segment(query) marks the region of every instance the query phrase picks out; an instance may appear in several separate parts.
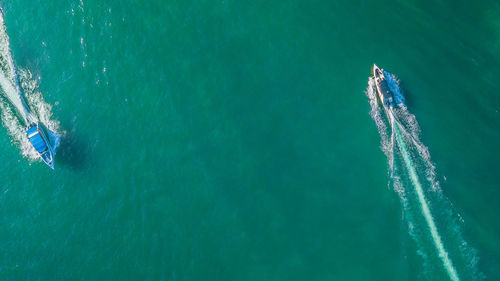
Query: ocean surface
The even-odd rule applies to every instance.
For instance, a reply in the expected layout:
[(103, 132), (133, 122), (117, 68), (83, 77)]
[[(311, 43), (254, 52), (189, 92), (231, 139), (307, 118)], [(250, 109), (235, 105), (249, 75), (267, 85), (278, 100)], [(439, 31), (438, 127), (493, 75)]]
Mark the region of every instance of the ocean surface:
[[(500, 280), (500, 81), (500, 2), (491, 0), (394, 1), (300, 0), (278, 1), (140, 1), (78, 0), (54, 1), (0, 0), (4, 13), (0, 34), (0, 163), (0, 280), (471, 280)], [(10, 99), (15, 92), (16, 75), (28, 107), (58, 142), (54, 171), (36, 156), (26, 139), (19, 106)], [(398, 124), (389, 123), (374, 96), (370, 73), (373, 63), (389, 71), (406, 99), (407, 111), (397, 111)]]

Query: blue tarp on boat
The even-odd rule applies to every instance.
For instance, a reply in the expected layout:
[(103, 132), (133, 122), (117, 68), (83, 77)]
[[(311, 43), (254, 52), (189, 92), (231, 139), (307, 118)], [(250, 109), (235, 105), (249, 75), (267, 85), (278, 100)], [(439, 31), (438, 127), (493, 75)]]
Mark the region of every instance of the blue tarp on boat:
[(396, 77), (392, 74), (386, 71), (384, 71), (384, 76), (386, 79), (388, 86), (390, 90), (393, 94), (395, 103), (399, 106), (404, 106), (406, 107), (405, 99), (399, 87), (399, 83), (397, 81)]
[(41, 153), (47, 150), (47, 146), (45, 142), (38, 131), (36, 126), (32, 126), (34, 127), (29, 128), (27, 132), (27, 134), (31, 143), (37, 152)]
[(384, 99), (392, 96), (390, 89), (387, 83), (387, 81), (383, 80), (378, 84), (380, 85), (380, 89), (382, 92)]

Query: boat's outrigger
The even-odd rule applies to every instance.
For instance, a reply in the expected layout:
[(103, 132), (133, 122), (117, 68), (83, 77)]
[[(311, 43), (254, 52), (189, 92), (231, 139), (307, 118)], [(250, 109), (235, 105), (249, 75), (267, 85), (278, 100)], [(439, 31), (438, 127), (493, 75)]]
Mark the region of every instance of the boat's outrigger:
[(54, 154), (49, 142), (43, 131), (36, 122), (28, 124), (27, 131), (27, 135), (30, 142), (42, 159), (50, 168), (54, 169), (54, 163), (53, 154)]

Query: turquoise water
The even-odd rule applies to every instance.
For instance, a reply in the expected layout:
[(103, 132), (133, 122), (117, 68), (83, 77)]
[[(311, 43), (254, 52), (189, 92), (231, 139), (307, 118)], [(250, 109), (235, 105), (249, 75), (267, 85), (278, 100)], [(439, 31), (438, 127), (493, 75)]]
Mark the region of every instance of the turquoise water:
[(5, 280), (446, 280), (451, 277), (438, 253), (417, 199), (409, 197), (407, 206), (394, 186), (394, 175), (410, 196), (414, 188), (397, 143), (394, 152), (396, 173), (392, 174), (386, 152), (381, 147), (382, 136), (369, 113), (372, 109), (366, 93), (371, 64), (375, 63), (398, 76), (410, 111), (418, 121), (421, 141), (429, 150), (440, 192), (433, 194), (425, 174), (427, 164), (404, 135), (441, 239), (460, 280), (500, 280), (500, 222), (495, 215), (499, 212), (500, 96), (496, 79), (500, 74), (500, 5), (495, 1), (459, 2), (391, 1), (87, 1), (75, 1), (1, 1), (13, 59), (29, 104), (48, 125), (62, 135), (53, 172), (35, 157), (23, 143), (22, 130), (8, 101), (1, 99), (0, 155), (2, 161), (0, 193), (0, 279)]

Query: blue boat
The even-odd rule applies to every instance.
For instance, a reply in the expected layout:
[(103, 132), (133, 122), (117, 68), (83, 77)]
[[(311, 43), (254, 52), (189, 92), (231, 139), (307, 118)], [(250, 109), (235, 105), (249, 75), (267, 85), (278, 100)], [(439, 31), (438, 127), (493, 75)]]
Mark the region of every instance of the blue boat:
[(53, 150), (49, 143), (48, 139), (43, 132), (43, 131), (38, 125), (38, 123), (31, 123), (27, 129), (27, 135), (30, 142), (42, 159), (50, 168), (54, 169)]

